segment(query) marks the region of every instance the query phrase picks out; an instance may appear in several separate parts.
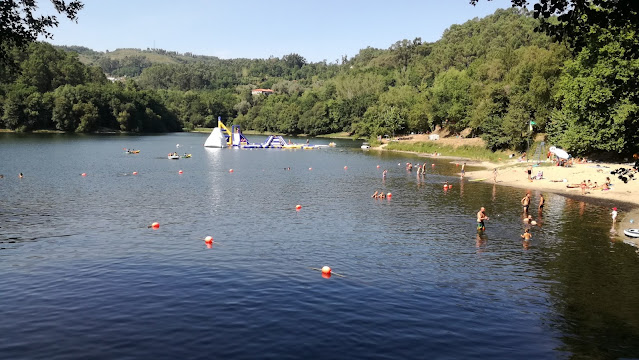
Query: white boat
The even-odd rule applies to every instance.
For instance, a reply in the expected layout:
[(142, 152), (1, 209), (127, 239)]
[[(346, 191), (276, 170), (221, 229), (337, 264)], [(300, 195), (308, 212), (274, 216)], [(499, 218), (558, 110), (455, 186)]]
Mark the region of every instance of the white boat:
[(370, 147), (369, 143), (364, 142), (361, 146), (361, 149), (370, 149)]
[(178, 154), (174, 153), (173, 154), (169, 154), (168, 157), (168, 159), (176, 159), (174, 160), (180, 159), (180, 156)]
[(629, 237), (638, 238), (639, 238), (639, 229), (625, 229), (624, 232), (625, 235)]

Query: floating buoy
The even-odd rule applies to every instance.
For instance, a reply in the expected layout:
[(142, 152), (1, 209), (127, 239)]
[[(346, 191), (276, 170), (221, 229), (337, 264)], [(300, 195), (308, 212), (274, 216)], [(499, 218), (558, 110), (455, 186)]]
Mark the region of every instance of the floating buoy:
[(131, 174), (136, 175), (139, 173), (136, 171), (135, 171)]
[(323, 274), (330, 274), (332, 270), (331, 269), (329, 266), (323, 266), (321, 270)]
[(434, 167), (435, 167), (435, 166), (434, 162), (431, 166)]
[(324, 278), (329, 279), (331, 277), (331, 273), (323, 273), (320, 275)]
[(444, 190), (448, 189), (448, 185), (444, 185), (443, 188)]
[(158, 229), (160, 226), (161, 225), (157, 222), (153, 222), (151, 225), (151, 228), (156, 229)]
[(235, 170), (231, 169), (229, 171), (230, 173), (234, 173), (232, 172)]
[(347, 170), (349, 168), (346, 166), (344, 166), (344, 170)]
[(378, 170), (380, 167), (380, 165), (377, 165)]
[(209, 249), (211, 249), (213, 244), (212, 242), (210, 243), (206, 243), (206, 247)]
[(312, 167), (309, 167), (309, 171), (312, 171)]
[(392, 197), (392, 193), (388, 192), (390, 193), (387, 193), (386, 197), (387, 195), (387, 198), (391, 198)]
[(80, 175), (84, 177), (88, 175), (86, 173), (82, 173), (82, 174)]
[(301, 210), (302, 206), (298, 204), (297, 206), (296, 204), (296, 208), (295, 206), (296, 210)]
[(183, 171), (181, 170), (178, 171), (179, 174), (183, 174)]
[(213, 242), (213, 238), (210, 236), (206, 236), (204, 240), (206, 242), (204, 243), (211, 244)]

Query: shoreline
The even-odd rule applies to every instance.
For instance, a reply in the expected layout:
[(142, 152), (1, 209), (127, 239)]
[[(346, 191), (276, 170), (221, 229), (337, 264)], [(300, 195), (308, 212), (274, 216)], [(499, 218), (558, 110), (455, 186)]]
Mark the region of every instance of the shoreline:
[[(386, 150), (383, 145), (370, 150), (401, 152), (424, 158), (452, 160), (453, 163), (464, 161), (472, 170), (466, 170), (465, 178), (472, 179), (493, 184), (493, 169), (497, 167), (497, 185), (514, 187), (528, 191), (535, 190), (551, 193), (592, 204), (611, 208), (617, 206), (619, 213), (612, 235), (617, 240), (639, 248), (639, 238), (631, 238), (624, 235), (623, 228), (639, 227), (639, 180), (629, 180), (626, 184), (609, 172), (619, 168), (632, 168), (629, 164), (606, 163), (592, 163), (576, 164), (571, 167), (558, 167), (546, 162), (541, 162), (539, 166), (532, 162), (520, 162), (513, 160), (502, 163), (476, 160), (455, 156), (434, 155), (414, 151), (394, 150)], [(606, 181), (606, 177), (610, 177), (612, 185), (610, 190), (589, 190), (585, 195), (581, 194), (580, 188), (566, 188), (567, 184), (577, 184), (584, 180), (591, 180), (601, 185)], [(533, 177), (539, 171), (543, 171), (543, 179), (530, 182), (527, 178), (527, 165), (533, 165)], [(568, 181), (557, 182), (564, 179)], [(461, 176), (460, 172), (456, 173)]]

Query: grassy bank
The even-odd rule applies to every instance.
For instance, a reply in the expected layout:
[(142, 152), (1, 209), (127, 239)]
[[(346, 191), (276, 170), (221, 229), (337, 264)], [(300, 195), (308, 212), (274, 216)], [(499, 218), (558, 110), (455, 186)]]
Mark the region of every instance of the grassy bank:
[(493, 152), (490, 150), (483, 147), (463, 145), (457, 147), (439, 144), (435, 142), (417, 142), (411, 143), (391, 142), (384, 148), (388, 150), (410, 151), (429, 154), (438, 153), (445, 156), (451, 156), (476, 160), (484, 160), (494, 162), (499, 162), (508, 159), (508, 154), (505, 152)]

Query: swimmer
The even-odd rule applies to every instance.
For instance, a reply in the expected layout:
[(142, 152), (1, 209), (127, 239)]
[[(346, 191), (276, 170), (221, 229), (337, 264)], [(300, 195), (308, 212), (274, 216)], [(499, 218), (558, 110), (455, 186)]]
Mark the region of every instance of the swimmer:
[(529, 215), (523, 219), (523, 222), (527, 224), (531, 224), (533, 222), (532, 215)]
[(23, 178), (24, 177), (23, 173), (19, 173), (19, 178)]
[(379, 196), (377, 197), (381, 199), (382, 199), (386, 198), (386, 194), (384, 192), (380, 192)]
[(385, 179), (387, 176), (388, 171), (385, 169), (383, 172), (383, 178)]
[(374, 198), (377, 198), (379, 192), (378, 191), (374, 191), (376, 192), (370, 197)]
[(532, 234), (530, 233), (530, 229), (526, 228), (524, 234), (520, 235), (522, 239), (523, 238), (526, 241), (530, 240), (532, 238)]
[(484, 221), (490, 219), (486, 216), (485, 212), (485, 208), (483, 207), (481, 207), (481, 208), (477, 214), (477, 228), (478, 232), (479, 230), (483, 231), (485, 230), (485, 226)]

